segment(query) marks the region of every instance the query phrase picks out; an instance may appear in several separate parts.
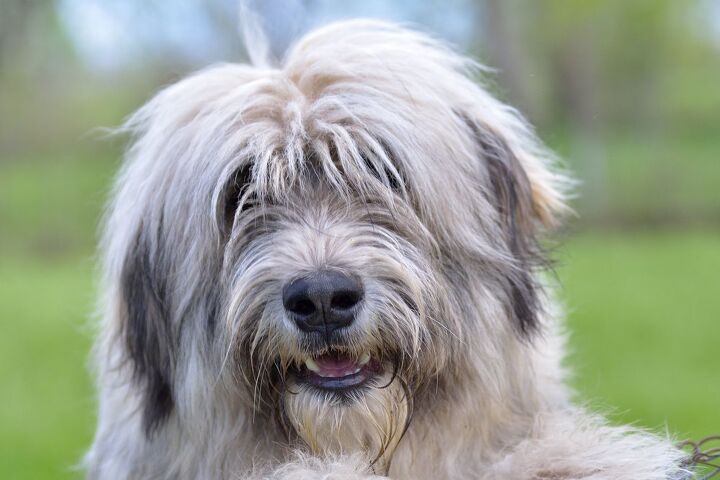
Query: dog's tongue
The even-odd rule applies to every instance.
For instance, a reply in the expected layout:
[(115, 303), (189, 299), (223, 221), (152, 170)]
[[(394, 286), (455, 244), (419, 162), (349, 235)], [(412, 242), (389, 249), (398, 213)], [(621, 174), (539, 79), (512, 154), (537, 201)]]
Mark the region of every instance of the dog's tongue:
[(315, 360), (319, 370), (318, 375), (325, 377), (343, 377), (357, 372), (359, 368), (358, 364), (351, 358), (347, 356), (336, 354), (327, 354), (316, 358)]

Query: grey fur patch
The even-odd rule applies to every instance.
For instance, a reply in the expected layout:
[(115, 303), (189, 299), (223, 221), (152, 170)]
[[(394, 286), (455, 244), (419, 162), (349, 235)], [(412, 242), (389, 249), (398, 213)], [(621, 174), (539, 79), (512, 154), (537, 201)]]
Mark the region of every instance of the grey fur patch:
[(140, 232), (137, 237), (135, 247), (128, 255), (124, 264), (121, 282), (121, 293), (126, 311), (125, 320), (122, 325), (128, 358), (132, 365), (134, 381), (143, 389), (143, 425), (148, 436), (163, 423), (174, 407), (172, 388), (172, 367), (175, 348), (169, 320), (167, 300), (167, 285), (161, 272), (165, 271), (161, 261), (161, 253), (157, 251), (151, 252), (144, 237), (146, 233)]
[(506, 284), (507, 297), (510, 302), (510, 311), (516, 327), (523, 336), (528, 336), (539, 329), (539, 308), (538, 289), (533, 271), (540, 266), (546, 267), (549, 263), (538, 243), (535, 221), (533, 217), (533, 200), (530, 182), (524, 169), (508, 144), (490, 129), (468, 121), (483, 157), (490, 179), (493, 196), (491, 200), (499, 213), (508, 248), (515, 262), (504, 266), (501, 281)]

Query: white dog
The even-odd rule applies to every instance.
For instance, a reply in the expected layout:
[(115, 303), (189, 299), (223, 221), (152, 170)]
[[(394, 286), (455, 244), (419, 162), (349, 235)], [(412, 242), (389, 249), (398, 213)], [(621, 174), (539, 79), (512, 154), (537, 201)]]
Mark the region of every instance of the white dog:
[(117, 184), (102, 243), (104, 280), (102, 330), (96, 349), (100, 394), (99, 424), (87, 462), (90, 479), (345, 479), (389, 477), (399, 479), (685, 479), (681, 453), (669, 441), (623, 427), (612, 427), (570, 403), (561, 364), (563, 345), (557, 310), (542, 270), (545, 264), (538, 238), (562, 217), (568, 182), (518, 113), (494, 99), (476, 83), (477, 65), (430, 37), (389, 24), (354, 20), (330, 25), (307, 35), (290, 49), (280, 69), (225, 64), (206, 69), (162, 91), (127, 122), (135, 138)]

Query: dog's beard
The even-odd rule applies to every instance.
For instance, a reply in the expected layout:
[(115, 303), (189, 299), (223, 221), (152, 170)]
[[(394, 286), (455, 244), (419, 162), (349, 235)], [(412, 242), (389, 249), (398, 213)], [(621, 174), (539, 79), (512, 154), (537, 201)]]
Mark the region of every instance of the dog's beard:
[(285, 420), (312, 453), (319, 455), (331, 455), (361, 453), (366, 456), (369, 464), (376, 473), (387, 473), (393, 453), (401, 439), (408, 424), (412, 411), (412, 398), (402, 380), (391, 372), (386, 372), (374, 378), (370, 385), (344, 395), (320, 391), (292, 380), (288, 383), (283, 399)]

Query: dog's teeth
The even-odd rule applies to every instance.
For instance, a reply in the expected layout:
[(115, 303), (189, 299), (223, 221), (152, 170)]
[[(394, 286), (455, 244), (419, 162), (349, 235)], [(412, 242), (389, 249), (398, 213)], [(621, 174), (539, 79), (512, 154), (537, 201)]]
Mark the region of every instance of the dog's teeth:
[(308, 369), (316, 373), (320, 372), (320, 368), (314, 360), (310, 358), (305, 359), (305, 364)]
[(366, 365), (369, 361), (370, 360), (370, 356), (369, 353), (366, 352), (362, 354), (358, 361), (358, 365), (362, 366)]
[(359, 367), (355, 369), (352, 373), (352, 374), (356, 374), (356, 373), (360, 372), (361, 368)]

